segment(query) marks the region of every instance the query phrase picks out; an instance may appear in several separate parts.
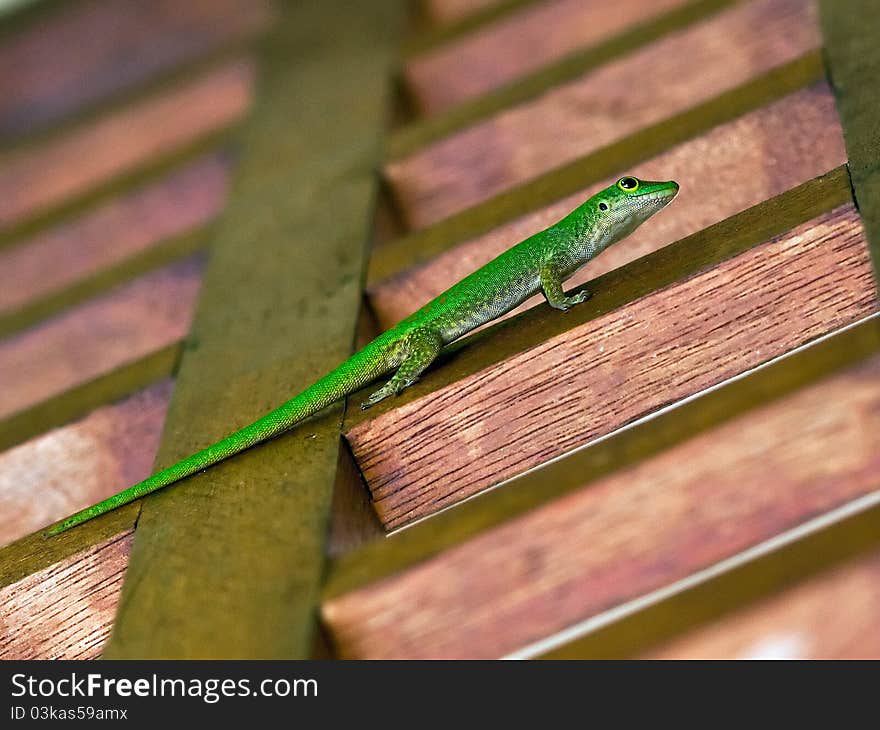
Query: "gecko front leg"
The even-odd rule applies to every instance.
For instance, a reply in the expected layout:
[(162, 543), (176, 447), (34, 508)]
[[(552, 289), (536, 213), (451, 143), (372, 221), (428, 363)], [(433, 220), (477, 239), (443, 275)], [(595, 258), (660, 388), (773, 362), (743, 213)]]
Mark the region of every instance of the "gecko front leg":
[(546, 267), (540, 270), (540, 282), (543, 293), (549, 305), (554, 308), (563, 311), (570, 309), (570, 308), (587, 300), (592, 296), (590, 292), (583, 290), (570, 297), (565, 295), (561, 279), (553, 270), (551, 267)]

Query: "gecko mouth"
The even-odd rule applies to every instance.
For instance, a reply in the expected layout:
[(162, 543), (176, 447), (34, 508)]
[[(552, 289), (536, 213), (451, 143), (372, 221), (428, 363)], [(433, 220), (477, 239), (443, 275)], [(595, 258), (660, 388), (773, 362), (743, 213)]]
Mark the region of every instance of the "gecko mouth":
[(648, 190), (635, 196), (638, 198), (651, 198), (656, 199), (673, 198), (678, 194), (679, 188), (677, 184), (675, 187), (662, 188), (659, 190)]
[(638, 199), (642, 199), (650, 202), (657, 201), (661, 201), (668, 202), (678, 194), (680, 188), (677, 184), (676, 186), (657, 190), (648, 191), (633, 196)]

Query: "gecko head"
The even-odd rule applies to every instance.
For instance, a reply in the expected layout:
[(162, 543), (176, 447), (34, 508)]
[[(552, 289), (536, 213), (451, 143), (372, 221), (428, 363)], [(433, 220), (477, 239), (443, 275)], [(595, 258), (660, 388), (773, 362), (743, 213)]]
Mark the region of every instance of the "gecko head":
[(612, 185), (595, 195), (587, 203), (593, 207), (593, 213), (606, 237), (605, 245), (621, 239), (629, 234), (645, 221), (668, 204), (679, 192), (679, 184), (673, 181), (646, 181), (630, 176), (624, 176)]

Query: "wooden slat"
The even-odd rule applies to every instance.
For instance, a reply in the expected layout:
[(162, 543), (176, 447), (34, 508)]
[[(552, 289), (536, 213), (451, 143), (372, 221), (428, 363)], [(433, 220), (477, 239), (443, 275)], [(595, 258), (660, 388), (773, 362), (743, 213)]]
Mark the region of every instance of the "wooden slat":
[(105, 204), (0, 251), (0, 338), (64, 308), (69, 307), (137, 274), (185, 254), (204, 241), (204, 228), (218, 213), (225, 200), (230, 167), (228, 155), (212, 154), (138, 190), (118, 196)]
[(118, 600), (131, 548), (132, 534), (130, 530), (76, 554), (71, 558), (29, 575), (14, 583), (0, 588), (0, 659), (91, 659), (97, 657), (109, 631)]
[(98, 501), (147, 476), (151, 471), (171, 390), (171, 379), (166, 379), (120, 402), (100, 408), (81, 420), (45, 434), (0, 454), (0, 545), (11, 542)]
[(171, 0), (96, 0), (59, 6), (6, 39), (0, 47), (0, 86), (4, 91), (0, 103), (0, 138), (8, 140), (46, 127), (96, 102), (151, 79), (180, 65), (199, 59), (224, 46), (241, 42), (265, 28), (270, 18), (270, 6), (263, 0), (198, 0), (182, 3)]
[(876, 629), (880, 621), (880, 550), (870, 554), (775, 596), (657, 649), (646, 653), (643, 658), (662, 659), (880, 659), (880, 633)]
[[(618, 658), (646, 655), (687, 637), (712, 632), (712, 627), (723, 626), (731, 617), (779, 603), (779, 599), (796, 593), (800, 585), (815, 584), (838, 570), (862, 561), (867, 555), (876, 553), (880, 536), (880, 491), (875, 491), (830, 513), (824, 513), (768, 541), (710, 568), (603, 615), (571, 627), (538, 643), (518, 650), (514, 656), (548, 659)], [(833, 620), (818, 630), (825, 637), (840, 636), (840, 627)], [(831, 594), (843, 602), (862, 599), (857, 595)], [(880, 343), (880, 326), (874, 331)]]
[[(832, 94), (824, 81), (695, 137), (653, 158), (613, 174), (551, 204), (506, 223), (481, 236), (450, 247), (426, 263), (405, 270), (390, 279), (369, 284), (370, 303), (381, 325), (386, 329), (507, 248), (554, 223), (588, 197), (625, 173), (648, 179), (675, 179), (683, 186), (674, 206), (583, 269), (567, 286), (578, 285), (794, 187), (846, 162), (845, 150)], [(418, 252), (394, 243), (373, 254), (403, 264), (417, 261)], [(534, 306), (536, 299), (524, 306)]]
[(475, 32), (410, 59), (404, 67), (404, 77), (421, 113), (433, 114), (494, 89), (582, 47), (600, 42), (628, 28), (683, 5), (691, 0), (659, 0), (649, 3), (638, 0), (622, 0), (616, 3), (612, 13), (604, 2), (593, 0), (550, 0), (528, 6)]
[(58, 394), (0, 421), (0, 450), (5, 450), (43, 433), (83, 417), (95, 409), (123, 398), (160, 380), (173, 375), (182, 350), (182, 342), (178, 341), (123, 365), (82, 384)]
[(154, 164), (186, 149), (200, 139), (227, 128), (243, 115), (250, 103), (254, 69), (251, 61), (240, 59), (211, 71), (194, 80), (157, 93), (125, 108), (67, 131), (56, 138), (0, 154), (0, 234), (22, 226), (37, 215), (62, 206), (146, 165)]
[[(390, 162), (385, 169), (409, 225), (414, 228), (426, 226), (485, 200), (514, 185), (616, 141), (633, 132), (693, 106), (817, 48), (820, 40), (811, 0), (752, 0), (660, 40), (539, 97), (432, 145), (404, 159)], [(630, 93), (636, 87), (643, 93)]]
[[(589, 450), (568, 457), (543, 470), (532, 473), (506, 488), (488, 493), (451, 512), (402, 533), (389, 540), (373, 541), (368, 549), (343, 558), (331, 573), (331, 584), (337, 589), (340, 583), (350, 590), (352, 575), (362, 584), (438, 553), (445, 546), (454, 545), (487, 528), (579, 488), (586, 478), (595, 478), (607, 471), (633, 463), (717, 422), (723, 422), (772, 396), (791, 391), (880, 348), (880, 330), (874, 322), (855, 328), (797, 354), (649, 422), (622, 433)], [(126, 508), (62, 536), (60, 540), (46, 541), (36, 534), (0, 551), (0, 587), (18, 583), (15, 589), (33, 591), (33, 596), (19, 598), (20, 605), (53, 605), (63, 618), (88, 601), (94, 589), (113, 568), (91, 570), (72, 586), (26, 580), (27, 576), (59, 563), (55, 570), (73, 574), (82, 550), (111, 541), (115, 529), (122, 538), (129, 532), (136, 509)], [(46, 655), (64, 657), (67, 645), (65, 631), (59, 631), (40, 611), (21, 615), (13, 633), (17, 647), (37, 644)], [(106, 631), (114, 607), (110, 606), (90, 624), (77, 627), (82, 631)], [(48, 634), (60, 638), (59, 644), (40, 639)], [(819, 551), (823, 556), (835, 552), (826, 546)], [(834, 539), (832, 545), (841, 546), (845, 541)]]
[[(405, 124), (393, 130), (387, 145), (389, 159), (403, 158), (425, 146), (516, 106), (535, 99), (551, 89), (575, 80), (617, 58), (636, 51), (662, 37), (677, 31), (732, 5), (741, 0), (694, 0), (680, 8), (663, 14), (648, 22), (634, 25), (606, 40), (579, 50), (509, 83), (434, 115), (407, 119)], [(427, 38), (419, 36), (427, 42), (417, 43), (408, 56), (416, 57), (477, 29), (483, 24), (479, 23), (459, 33), (439, 33)], [(415, 107), (415, 102), (409, 99), (409, 108)], [(523, 4), (523, 0), (513, 0)]]
[[(344, 0), (311, 0), (287, 5), (267, 41), (261, 67), (261, 94), (243, 132), (240, 176), (213, 243), (211, 262), (193, 331), (195, 345), (184, 354), (158, 460), (159, 465), (170, 464), (262, 415), (325, 373), (351, 352), (361, 298), (360, 283), (381, 145), (394, 44), (404, 5), (396, 1), (355, 5)], [(255, 449), (145, 500), (107, 657), (303, 658), (311, 652), (318, 587), (322, 574), (340, 438), (340, 406), (309, 427)]]
[(880, 357), (749, 413), (637, 465), (614, 474), (384, 580), (327, 600), (322, 611), (345, 657), (496, 657), (685, 577), (876, 490), (880, 448)]
[(843, 123), (855, 199), (860, 210), (868, 235), (873, 257), (876, 277), (880, 287), (880, 129), (877, 124), (877, 108), (880, 97), (880, 45), (876, 42), (880, 31), (880, 18), (873, 0), (820, 0), (822, 28), (827, 48), (826, 57)]
[(202, 262), (197, 258), (183, 261), (144, 276), (105, 295), (62, 314), (0, 343), (0, 370), (3, 374), (4, 387), (0, 393), (0, 419), (9, 416), (181, 340), (187, 333), (201, 277)]
[[(776, 68), (746, 83), (683, 112), (625, 137), (619, 141), (550, 171), (426, 228), (411, 232), (389, 243), (382, 241), (372, 257), (368, 270), (368, 286), (390, 277), (413, 265), (424, 263), (458, 243), (477, 237), (528, 213), (549, 205), (619, 171), (649, 159), (733, 119), (761, 108), (825, 78), (825, 71), (820, 51), (815, 50), (792, 62)], [(400, 215), (394, 212), (397, 235), (404, 229)], [(388, 209), (394, 211), (393, 202), (389, 191), (383, 198)]]
[(816, 337), (878, 310), (866, 245), (857, 213), (850, 204), (809, 222), (695, 276), (611, 310), (596, 302), (600, 315), (515, 355), (419, 398), (417, 392), (399, 406), (352, 425), (346, 433), (384, 525), (392, 529), (432, 513), (569, 450), (596, 439), (649, 412), (729, 378)]
[[(704, 432), (864, 361), (880, 353), (880, 313), (852, 325), (768, 363), (743, 377), (732, 379), (693, 398), (640, 420), (583, 449), (576, 450), (513, 479), (501, 489), (487, 490), (453, 509), (442, 512), (384, 540), (374, 541), (352, 554), (339, 556), (331, 562), (324, 596), (333, 598), (358, 588), (377, 582), (433, 557), (488, 530), (579, 490), (586, 484), (638, 464)], [(696, 605), (706, 605), (706, 596), (696, 597)]]

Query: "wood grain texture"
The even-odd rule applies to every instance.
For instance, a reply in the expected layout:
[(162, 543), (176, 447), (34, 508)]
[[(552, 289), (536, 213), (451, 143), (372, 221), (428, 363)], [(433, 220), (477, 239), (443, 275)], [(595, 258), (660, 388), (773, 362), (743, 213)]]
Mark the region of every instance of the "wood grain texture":
[(0, 545), (9, 543), (107, 497), (151, 474), (173, 382), (166, 379), (119, 402), (102, 407), (80, 420), (42, 435), (0, 454)]
[(139, 189), (119, 196), (101, 206), (0, 251), (0, 317), (14, 313), (35, 302), (63, 291), (173, 238), (204, 226), (217, 215), (225, 201), (230, 172), (230, 161), (226, 155), (212, 154)]
[(202, 263), (199, 257), (186, 260), (144, 276), (105, 295), (57, 316), (33, 328), (0, 342), (0, 370), (4, 386), (0, 393), (0, 417), (8, 416), (177, 342), (187, 334), (201, 278)]
[(57, 7), (0, 45), (0, 86), (4, 91), (0, 103), (0, 138), (12, 138), (43, 128), (116, 93), (149, 80), (180, 65), (199, 59), (221, 47), (247, 39), (264, 29), (271, 17), (269, 4), (264, 0), (193, 0), (183, 3), (171, 0), (93, 0)]
[(0, 588), (0, 659), (96, 659), (110, 630), (118, 602), (124, 573), (127, 567), (133, 534), (130, 530), (105, 540), (62, 561)]
[(870, 554), (814, 578), (693, 632), (641, 656), (650, 659), (880, 659), (880, 578), (880, 550)]
[[(846, 153), (833, 97), (826, 83), (821, 82), (709, 131), (648, 160), (614, 174), (556, 202), (500, 226), (485, 234), (450, 248), (430, 261), (370, 286), (369, 293), (372, 308), (384, 329), (393, 325), (504, 250), (556, 222), (584, 200), (625, 173), (648, 179), (675, 179), (683, 186), (673, 206), (592, 262), (568, 282), (569, 289), (792, 188), (846, 162)], [(398, 255), (380, 248), (373, 255), (377, 257)], [(539, 299), (531, 299), (523, 308), (535, 305)]]
[(326, 601), (322, 612), (344, 656), (380, 658), (498, 657), (696, 572), (877, 489), (880, 448), (880, 359), (874, 359), (728, 422), (630, 468), (619, 471), (388, 578)]
[(255, 69), (250, 61), (242, 59), (228, 63), (197, 78), (153, 94), (149, 97), (64, 132), (55, 138), (0, 154), (0, 231), (19, 225), (41, 212), (69, 202), (116, 178), (182, 150), (201, 138), (224, 129), (241, 117), (250, 104)]
[(385, 527), (397, 528), (599, 437), (650, 411), (699, 391), (768, 360), (818, 336), (878, 310), (866, 244), (858, 215), (848, 204), (713, 267), (576, 326), (541, 343), (425, 395), (351, 425), (346, 434)]
[(485, 200), (513, 186), (580, 157), (733, 88), (773, 68), (798, 58), (821, 44), (812, 0), (752, 0), (663, 38), (545, 94), (451, 136), (405, 158), (386, 164), (385, 172), (411, 228), (426, 226)]
[(433, 114), (496, 88), (582, 47), (597, 43), (636, 24), (644, 22), (667, 11), (684, 5), (689, 0), (656, 0), (647, 4), (642, 0), (621, 0), (615, 3), (613, 13), (602, 0), (550, 0), (546, 2), (532, 4), (494, 23), (411, 59), (404, 67), (404, 79), (421, 113)]

